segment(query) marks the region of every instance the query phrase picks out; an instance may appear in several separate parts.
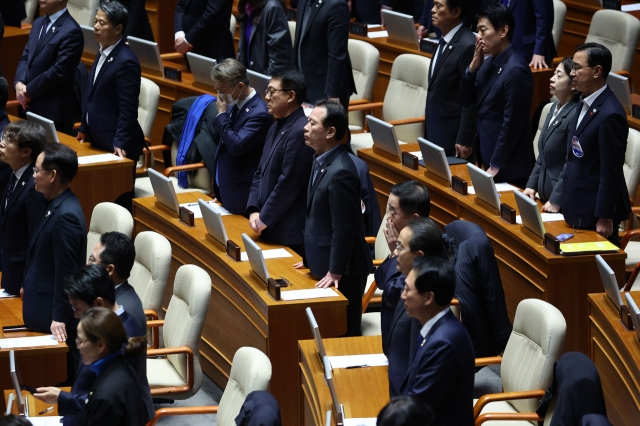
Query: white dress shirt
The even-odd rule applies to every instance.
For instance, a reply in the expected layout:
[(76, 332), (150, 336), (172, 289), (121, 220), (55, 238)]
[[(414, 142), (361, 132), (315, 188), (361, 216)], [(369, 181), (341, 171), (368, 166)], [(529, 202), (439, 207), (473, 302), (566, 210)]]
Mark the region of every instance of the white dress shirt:
[(593, 103), (608, 86), (606, 83), (602, 88), (585, 98), (581, 98), (582, 107), (577, 123), (577, 127), (579, 126), (586, 113), (589, 109)]
[[(463, 24), (461, 23), (458, 25), (450, 31), (445, 35), (442, 36), (443, 41), (444, 39), (445, 44), (442, 51), (444, 52), (447, 47), (457, 32), (462, 26)], [(432, 59), (431, 74), (432, 74), (438, 59), (439, 59), (439, 48), (437, 48), (435, 53)]]

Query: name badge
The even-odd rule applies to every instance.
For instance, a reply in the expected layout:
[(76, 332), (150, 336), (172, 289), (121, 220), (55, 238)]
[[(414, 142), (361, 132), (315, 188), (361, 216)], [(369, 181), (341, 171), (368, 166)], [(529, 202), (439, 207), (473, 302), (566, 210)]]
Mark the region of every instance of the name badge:
[(578, 158), (582, 158), (584, 156), (584, 152), (580, 144), (578, 137), (574, 136), (572, 139), (572, 151), (574, 156)]

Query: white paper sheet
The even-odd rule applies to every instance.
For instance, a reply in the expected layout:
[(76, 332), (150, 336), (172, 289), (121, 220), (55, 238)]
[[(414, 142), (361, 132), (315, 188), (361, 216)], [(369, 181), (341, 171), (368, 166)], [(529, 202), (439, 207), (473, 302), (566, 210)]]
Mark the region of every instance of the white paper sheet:
[(380, 24), (368, 24), (367, 27), (369, 29), (381, 28), (383, 26)]
[[(262, 253), (265, 260), (268, 259), (282, 258), (293, 257), (293, 255), (288, 252), (283, 248), (276, 249), (262, 250)], [(241, 261), (248, 261), (248, 257), (246, 252), (241, 252)]]
[(58, 343), (52, 335), (46, 335), (44, 336), (28, 337), (12, 338), (8, 338), (0, 339), (0, 348), (4, 349), (21, 348), (30, 347), (53, 346), (58, 345)]
[(0, 289), (0, 298), (8, 298), (17, 297), (19, 296), (14, 296), (7, 293), (6, 290), (2, 289)]
[(365, 367), (384, 366), (388, 365), (388, 358), (382, 353), (378, 354), (366, 354), (342, 356), (329, 356), (331, 367), (335, 369), (342, 368), (354, 368)]
[(621, 7), (621, 11), (625, 12), (638, 11), (640, 10), (640, 3), (636, 3), (634, 4), (622, 5)]
[[(203, 218), (202, 213), (198, 202), (193, 203), (186, 203), (180, 204), (180, 207), (184, 207), (194, 213), (194, 218)], [(207, 203), (212, 206), (214, 210), (222, 215), (231, 215), (231, 213), (223, 207), (219, 205), (213, 201), (208, 201)]]
[(388, 31), (384, 30), (386, 31), (382, 31), (368, 32), (367, 34), (368, 38), (381, 38), (388, 37)]
[[(559, 213), (541, 213), (541, 217), (543, 222), (548, 222), (559, 221), (564, 220), (563, 214)], [(522, 220), (520, 215), (516, 215), (516, 223), (518, 224), (522, 224)]]
[(57, 426), (61, 425), (61, 421), (62, 417), (60, 416), (44, 416), (42, 417), (29, 417), (28, 419), (33, 426)]
[(377, 418), (373, 417), (375, 418), (359, 418), (343, 419), (343, 422), (344, 426), (376, 426), (377, 422)]
[(100, 163), (104, 163), (114, 161), (124, 161), (125, 159), (110, 153), (105, 154), (101, 154), (85, 156), (78, 157), (78, 164), (80, 165)]
[(418, 160), (422, 160), (423, 159), (422, 152), (420, 151), (419, 151), (408, 152), (418, 158)]
[[(516, 190), (517, 188), (507, 183), (496, 183), (495, 185), (497, 192), (507, 192)], [(475, 194), (475, 190), (473, 186), (469, 186), (468, 189), (468, 194)]]
[(323, 298), (330, 297), (337, 297), (338, 295), (333, 289), (329, 288), (319, 288), (315, 289), (295, 290), (281, 291), (281, 299), (287, 301), (309, 299)]

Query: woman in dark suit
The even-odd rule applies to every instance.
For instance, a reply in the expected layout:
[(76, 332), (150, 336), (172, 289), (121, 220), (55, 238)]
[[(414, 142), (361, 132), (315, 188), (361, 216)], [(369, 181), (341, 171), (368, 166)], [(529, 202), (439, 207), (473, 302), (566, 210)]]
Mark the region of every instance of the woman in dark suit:
[(239, 0), (238, 9), (240, 13), (240, 35), (238, 59), (247, 69), (270, 76), (291, 66), (293, 46), (285, 11), (284, 6), (280, 0)]
[(559, 102), (553, 104), (543, 126), (538, 143), (539, 154), (523, 194), (535, 199), (536, 190), (543, 204), (542, 212), (559, 212), (561, 208), (562, 174), (565, 162), (569, 127), (579, 101), (580, 92), (575, 91), (575, 86), (570, 77), (573, 63), (571, 58), (565, 57), (558, 66), (550, 80), (550, 94), (555, 95)]
[(127, 339), (127, 335), (121, 320), (113, 311), (105, 308), (91, 308), (83, 316), (78, 325), (76, 343), (81, 354), (83, 363), (91, 365), (91, 369), (97, 376), (80, 417), (79, 425), (84, 426), (108, 426), (112, 425), (129, 426), (144, 426), (148, 420), (140, 386), (135, 373), (124, 358), (140, 355), (146, 348), (146, 336)]

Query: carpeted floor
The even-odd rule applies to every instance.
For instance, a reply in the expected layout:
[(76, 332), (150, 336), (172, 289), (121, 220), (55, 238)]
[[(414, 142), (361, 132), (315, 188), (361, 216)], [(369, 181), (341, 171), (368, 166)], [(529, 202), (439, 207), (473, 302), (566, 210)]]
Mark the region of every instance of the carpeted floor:
[[(198, 393), (192, 397), (186, 400), (176, 400), (171, 404), (156, 404), (154, 408), (173, 407), (200, 406), (206, 406), (217, 405), (222, 395), (223, 390), (204, 374), (203, 379), (202, 386)], [(190, 415), (186, 416), (174, 416), (162, 418), (157, 424), (165, 426), (184, 426), (207, 425), (207, 426), (216, 425), (215, 415)]]

